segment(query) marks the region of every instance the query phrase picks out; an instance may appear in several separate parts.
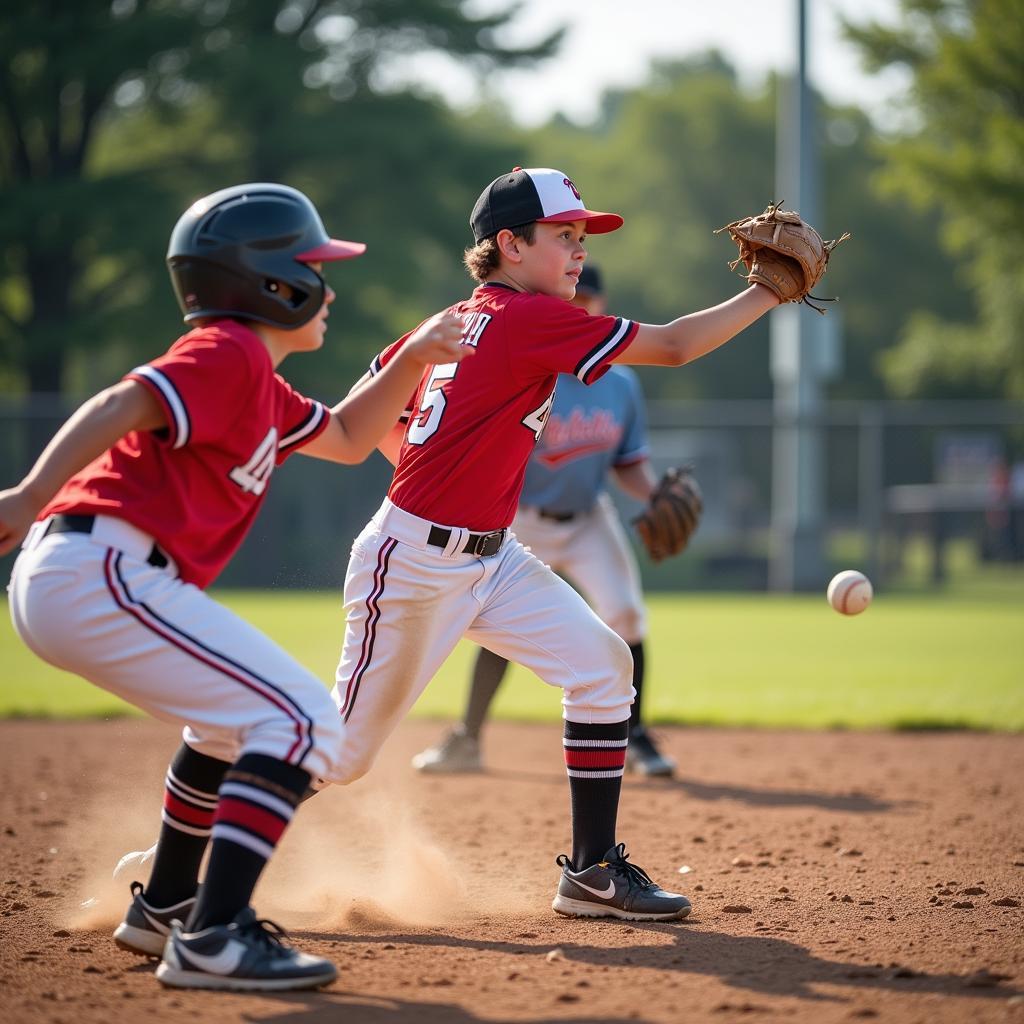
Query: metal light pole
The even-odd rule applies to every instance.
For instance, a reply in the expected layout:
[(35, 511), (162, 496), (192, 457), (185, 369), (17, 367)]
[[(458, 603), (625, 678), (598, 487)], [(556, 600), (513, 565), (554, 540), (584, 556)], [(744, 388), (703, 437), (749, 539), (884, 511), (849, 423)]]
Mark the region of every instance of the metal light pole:
[[(774, 387), (774, 415), (773, 452), (771, 589), (784, 591), (811, 590), (822, 587), (824, 573), (823, 540), (824, 480), (822, 435), (817, 419), (821, 404), (821, 381), (827, 370), (824, 359), (827, 346), (820, 315), (800, 304), (787, 304), (773, 312), (770, 318), (771, 365)], [(806, 0), (796, 0), (797, 26), (797, 65), (794, 77), (780, 77), (776, 135), (776, 200), (785, 200), (785, 207), (797, 210), (808, 223), (817, 224), (817, 169), (813, 101), (807, 79), (807, 23)]]

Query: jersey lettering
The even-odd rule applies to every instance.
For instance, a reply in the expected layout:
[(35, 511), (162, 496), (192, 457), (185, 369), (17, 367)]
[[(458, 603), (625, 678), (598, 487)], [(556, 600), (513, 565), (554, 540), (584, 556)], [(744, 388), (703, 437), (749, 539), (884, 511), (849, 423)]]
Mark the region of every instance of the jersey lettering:
[(229, 473), (229, 478), (244, 491), (258, 496), (263, 494), (274, 468), (278, 439), (277, 428), (272, 426), (249, 460), (242, 466), (236, 466)]
[(443, 390), (444, 383), (454, 378), (458, 368), (458, 362), (433, 366), (419, 406), (418, 417), (410, 424), (407, 434), (408, 443), (412, 445), (422, 445), (438, 430), (446, 407), (446, 400)]
[(534, 432), (535, 440), (539, 441), (541, 436), (548, 421), (554, 398), (555, 393), (553, 389), (543, 404), (523, 418), (521, 422), (526, 427)]
[(474, 347), (478, 346), (481, 335), (493, 318), (492, 315), (478, 311), (468, 313), (464, 317), (464, 325), (462, 339), (462, 343)]

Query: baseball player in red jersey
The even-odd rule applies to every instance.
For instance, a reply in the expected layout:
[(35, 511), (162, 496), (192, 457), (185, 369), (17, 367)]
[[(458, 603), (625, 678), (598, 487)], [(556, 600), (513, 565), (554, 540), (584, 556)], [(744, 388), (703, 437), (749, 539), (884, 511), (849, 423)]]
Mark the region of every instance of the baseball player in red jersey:
[[(630, 367), (616, 366), (590, 387), (568, 374), (559, 376), (548, 424), (529, 461), (512, 531), (535, 555), (574, 585), (598, 614), (631, 648), (635, 696), (631, 709), (625, 768), (647, 776), (672, 776), (676, 763), (661, 752), (641, 716), (645, 683), (647, 618), (637, 562), (618, 514), (606, 489), (609, 476), (634, 501), (648, 502), (658, 483), (649, 461), (645, 408), (638, 378)], [(509, 662), (479, 647), (472, 672), (470, 691), (461, 722), (438, 743), (413, 757), (413, 768), (428, 773), (483, 771), (480, 736), (491, 705), (505, 675)], [(583, 266), (572, 302), (595, 315), (603, 315), (607, 308), (602, 276), (590, 260)]]
[[(341, 755), (326, 780), (347, 783), (368, 771), (379, 748), (463, 635), (507, 660), (517, 661), (563, 692), (564, 746), (572, 809), (572, 852), (557, 859), (562, 871), (552, 909), (570, 915), (656, 920), (685, 917), (691, 906), (684, 896), (664, 891), (631, 862), (614, 834), (633, 692), (630, 650), (576, 592), (509, 535), (528, 459), (545, 426), (558, 373), (572, 373), (586, 385), (600, 378), (614, 362), (679, 366), (715, 349), (779, 303), (771, 289), (755, 284), (726, 302), (657, 327), (614, 316), (593, 316), (570, 303), (586, 256), (585, 237), (621, 227), (621, 216), (587, 210), (573, 181), (557, 169), (516, 169), (486, 186), (471, 215), (475, 244), (466, 254), (466, 266), (481, 286), (449, 310), (463, 322), (463, 344), (476, 350), (473, 360), (434, 365), (422, 376), (406, 418), (381, 447), (397, 464), (387, 499), (353, 544), (345, 587), (347, 626), (334, 695), (346, 728)], [(370, 376), (383, 372), (408, 344), (408, 334), (383, 351), (372, 364)]]
[[(184, 742), (168, 769), (160, 836), (148, 886), (132, 883), (132, 902), (114, 937), (119, 946), (162, 958), (156, 976), (167, 986), (222, 989), (288, 989), (322, 986), (336, 977), (334, 965), (285, 945), (280, 928), (257, 919), (249, 904), (253, 889), (311, 778), (336, 770), (344, 728), (323, 685), (274, 643), (203, 593), (239, 546), (262, 503), (273, 469), (295, 451), (347, 464), (363, 460), (391, 427), (427, 365), (462, 358), (461, 322), (444, 314), (425, 323), (387, 373), (331, 409), (297, 393), (274, 371), (287, 354), (320, 348), (334, 294), (321, 277), (321, 263), (358, 256), (365, 246), (329, 238), (312, 203), (301, 193), (280, 184), (252, 184), (225, 189), (197, 202), (177, 221), (167, 254), (171, 278), (190, 330), (157, 359), (142, 365), (82, 406), (60, 430), (20, 485), (0, 493), (0, 555), (25, 538), (10, 581), (10, 611), (18, 635), (40, 658), (76, 673), (164, 720), (184, 724)], [(197, 899), (198, 871), (208, 843), (211, 848), (204, 884)]]

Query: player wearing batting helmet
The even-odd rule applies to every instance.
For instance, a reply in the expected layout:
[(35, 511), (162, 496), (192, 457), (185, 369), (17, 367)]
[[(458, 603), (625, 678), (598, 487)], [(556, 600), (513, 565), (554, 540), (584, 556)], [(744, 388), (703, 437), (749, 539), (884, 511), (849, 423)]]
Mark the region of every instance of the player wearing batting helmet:
[[(167, 256), (171, 279), (190, 330), (158, 357), (133, 369), (74, 413), (20, 484), (0, 493), (0, 555), (25, 538), (10, 583), (10, 610), (18, 635), (41, 659), (80, 675), (161, 719), (184, 725), (183, 743), (167, 771), (160, 837), (148, 885), (132, 884), (132, 902), (114, 937), (120, 946), (162, 959), (156, 975), (167, 986), (222, 989), (282, 989), (321, 986), (337, 976), (332, 963), (294, 950), (248, 906), (253, 889), (312, 777), (337, 770), (343, 724), (320, 681), (279, 647), (205, 593), (252, 526), (275, 468), (296, 451), (346, 464), (363, 460), (394, 422), (427, 364), (456, 364), (469, 351), (460, 345), (461, 321), (442, 315), (424, 324), (387, 372), (331, 409), (294, 391), (275, 370), (288, 353), (317, 350), (323, 343), (333, 292), (322, 277), (322, 264), (358, 256), (365, 246), (329, 238), (312, 203), (300, 192), (279, 184), (248, 184), (222, 190), (196, 202), (176, 223)], [(198, 871), (209, 844), (209, 862), (198, 898)]]

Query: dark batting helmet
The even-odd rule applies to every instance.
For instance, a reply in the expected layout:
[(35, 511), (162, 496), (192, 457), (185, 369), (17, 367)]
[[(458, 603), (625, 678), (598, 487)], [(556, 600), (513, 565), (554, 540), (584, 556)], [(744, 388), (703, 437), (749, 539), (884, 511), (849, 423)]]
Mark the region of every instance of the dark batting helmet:
[[(195, 202), (179, 219), (171, 235), (167, 258), (172, 284), (186, 322), (208, 317), (232, 317), (287, 328), (298, 328), (310, 320), (322, 306), (327, 290), (323, 279), (308, 263), (352, 258), (365, 252), (365, 244), (330, 239), (313, 204), (304, 194), (288, 186), (270, 183), (254, 183), (225, 188)], [(287, 284), (288, 297), (279, 287)]]

